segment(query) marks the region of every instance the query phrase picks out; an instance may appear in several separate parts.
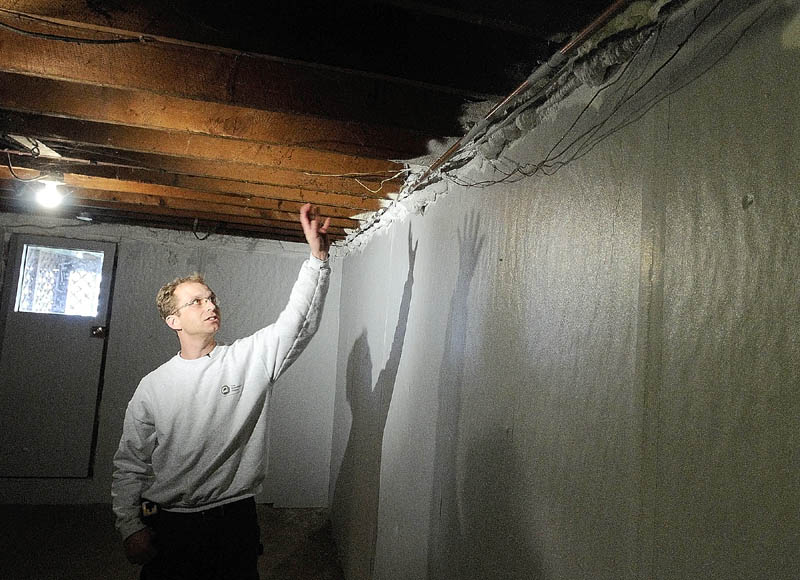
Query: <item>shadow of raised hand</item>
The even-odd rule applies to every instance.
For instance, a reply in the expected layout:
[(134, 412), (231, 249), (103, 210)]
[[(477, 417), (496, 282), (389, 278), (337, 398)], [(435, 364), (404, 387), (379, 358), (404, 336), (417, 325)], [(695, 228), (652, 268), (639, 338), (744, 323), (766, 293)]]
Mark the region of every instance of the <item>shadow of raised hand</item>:
[(467, 557), (463, 547), (463, 519), (460, 514), (457, 463), (465, 354), (469, 288), (483, 247), (483, 238), (479, 234), (480, 218), (472, 211), (467, 215), (463, 224), (458, 230), (459, 256), (459, 267), (453, 292), (445, 339), (445, 350), (441, 368), (438, 389), (438, 412), (436, 425), (434, 463), (434, 487), (431, 499), (428, 562), (428, 577), (437, 579), (462, 578)]
[(475, 212), (470, 212), (466, 217), (464, 223), (458, 230), (459, 252), (459, 268), (456, 286), (456, 292), (460, 292), (466, 294), (481, 252), (484, 240), (479, 234), (480, 219)]
[(413, 241), (412, 230), (408, 229), (408, 271), (403, 290), (396, 328), (388, 357), (372, 388), (372, 359), (366, 330), (355, 340), (348, 359), (346, 392), (352, 415), (352, 424), (333, 498), (333, 515), (337, 521), (337, 528), (344, 531), (338, 538), (340, 556), (350, 577), (357, 579), (372, 577), (377, 528), (383, 437), (402, 354), (410, 308), (418, 243)]

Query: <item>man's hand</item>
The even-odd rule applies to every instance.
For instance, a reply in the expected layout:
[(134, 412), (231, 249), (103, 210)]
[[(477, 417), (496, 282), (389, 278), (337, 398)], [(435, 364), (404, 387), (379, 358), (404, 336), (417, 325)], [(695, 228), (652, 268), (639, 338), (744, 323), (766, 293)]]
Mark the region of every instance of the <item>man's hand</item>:
[(320, 226), (320, 219), (317, 208), (309, 203), (307, 203), (301, 207), (300, 214), (300, 220), (307, 241), (311, 249), (311, 254), (321, 260), (326, 260), (328, 256), (328, 252), (330, 244), (327, 232), (330, 222), (329, 216)]
[(157, 551), (154, 542), (155, 533), (149, 528), (145, 528), (130, 535), (123, 543), (127, 559), (132, 563), (141, 565), (146, 564), (154, 559), (157, 554)]

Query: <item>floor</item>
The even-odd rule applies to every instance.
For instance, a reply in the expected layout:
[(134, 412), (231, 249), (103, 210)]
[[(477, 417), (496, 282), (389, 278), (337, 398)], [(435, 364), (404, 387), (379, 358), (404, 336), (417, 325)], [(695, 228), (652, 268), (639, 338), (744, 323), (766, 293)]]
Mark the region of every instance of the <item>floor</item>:
[[(110, 505), (93, 504), (82, 506), (36, 506), (0, 505), (0, 580), (137, 580), (139, 567), (127, 563), (114, 525)], [(268, 505), (258, 505), (259, 518), (265, 552), (259, 562), (260, 580), (344, 580), (331, 536), (326, 509), (276, 509)]]

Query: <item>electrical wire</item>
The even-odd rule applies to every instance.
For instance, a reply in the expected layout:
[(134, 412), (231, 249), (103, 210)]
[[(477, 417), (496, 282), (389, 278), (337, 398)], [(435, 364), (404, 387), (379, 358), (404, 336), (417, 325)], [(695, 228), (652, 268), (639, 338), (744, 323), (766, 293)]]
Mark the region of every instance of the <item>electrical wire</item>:
[[(356, 172), (350, 173), (334, 174), (306, 171), (301, 172), (305, 175), (315, 177), (353, 178), (354, 181), (369, 192), (375, 194), (380, 193), (383, 189), (386, 183), (395, 179), (406, 173), (410, 172), (411, 168), (404, 168), (394, 173), (391, 177), (380, 180), (377, 190), (370, 188), (366, 183), (361, 181), (358, 177), (378, 177), (377, 173), (389, 173), (394, 170), (387, 170), (376, 172)], [(99, 152), (95, 150), (79, 147), (69, 144), (62, 144), (57, 148), (61, 151), (67, 151), (75, 153), (82, 153), (100, 156), (106, 159), (110, 159), (116, 161), (128, 162), (127, 167), (152, 171), (154, 168), (143, 165), (139, 160), (116, 153)], [(203, 175), (191, 173), (185, 173), (184, 175), (199, 177), (207, 177)], [(106, 161), (101, 163), (116, 165), (116, 163)], [(91, 160), (83, 164), (95, 164)]]
[[(631, 92), (631, 87), (645, 75), (646, 66), (636, 75), (627, 81), (621, 97), (602, 121), (593, 125), (577, 136), (558, 152), (554, 154), (555, 150), (589, 109), (591, 104), (608, 85), (604, 86), (593, 96), (589, 105), (583, 108), (576, 119), (545, 157), (537, 163), (519, 164), (505, 170), (499, 167), (497, 162), (489, 162), (502, 177), (475, 182), (448, 175), (443, 171), (443, 178), (450, 182), (463, 187), (486, 187), (507, 181), (515, 182), (540, 172), (545, 175), (552, 175), (565, 166), (585, 156), (601, 142), (625, 127), (637, 121), (659, 102), (700, 78), (729, 54), (742, 38), (776, 2), (771, 3), (743, 28), (720, 55), (687, 79), (677, 83), (669, 83), (666, 89), (658, 92), (614, 124), (606, 128), (608, 124), (621, 110), (623, 106), (629, 103), (657, 78), (684, 48), (689, 39), (693, 37), (724, 0), (718, 0), (695, 24), (673, 51), (652, 73)], [(696, 60), (707, 54), (708, 47), (748, 9), (744, 8), (737, 16), (726, 24), (696, 51), (688, 65), (694, 64)], [(661, 29), (666, 24), (662, 22), (647, 60), (652, 59)], [(625, 73), (628, 67), (638, 55), (638, 51), (613, 83), (618, 82)], [(509, 159), (504, 160), (513, 164)]]
[(411, 168), (404, 168), (395, 172), (391, 177), (385, 178), (380, 180), (377, 189), (372, 189), (358, 177), (367, 177), (378, 178), (378, 173), (389, 173), (394, 170), (386, 170), (375, 172), (356, 172), (337, 174), (333, 174), (308, 171), (303, 171), (302, 174), (314, 177), (350, 178), (352, 178), (359, 185), (372, 194), (377, 194), (381, 192), (386, 183), (396, 179), (402, 175), (410, 172)]
[[(638, 120), (659, 102), (664, 99), (687, 86), (702, 76), (727, 56), (741, 39), (773, 5), (770, 5), (763, 11), (750, 23), (741, 31), (724, 53), (703, 68), (696, 74), (683, 82), (674, 85), (667, 90), (651, 98), (633, 112), (633, 114), (593, 142), (589, 148), (584, 150), (577, 158), (580, 158), (590, 151), (600, 140), (604, 139), (625, 127)], [(703, 50), (710, 44), (710, 40), (697, 54), (703, 54)], [(695, 61), (697, 57), (694, 57), (691, 62)]]
[[(592, 127), (574, 140), (555, 157), (548, 157), (534, 166), (529, 165), (520, 167), (520, 173), (529, 176), (541, 169), (545, 175), (551, 175), (566, 165), (586, 155), (598, 144), (610, 136), (638, 120), (659, 102), (695, 81), (727, 56), (751, 27), (769, 10), (769, 6), (744, 28), (721, 55), (702, 68), (695, 74), (679, 83), (675, 83), (651, 97), (624, 118), (603, 132), (599, 132), (615, 114), (651, 83), (682, 50), (688, 40), (711, 15), (714, 10), (721, 4), (722, 0), (718, 1), (697, 23), (668, 58), (658, 66), (654, 72), (638, 87), (632, 93), (628, 93), (630, 86), (626, 87), (625, 93), (609, 115), (600, 123)], [(723, 31), (719, 31), (695, 55), (704, 55), (708, 47)], [(578, 141), (585, 137), (585, 141), (575, 147), (574, 151), (565, 159), (558, 159), (574, 146)], [(698, 56), (691, 58), (690, 64), (694, 63)], [(732, 23), (727, 23), (723, 30), (729, 27)], [(743, 10), (737, 17), (741, 16)]]
[[(73, 37), (33, 31), (20, 28), (4, 22), (0, 22), (0, 27), (23, 35), (42, 39), (83, 44), (108, 45), (117, 44), (142, 43), (156, 40), (153, 38), (145, 35), (141, 35), (137, 37), (122, 37), (107, 39)], [(53, 25), (53, 21), (32, 17), (25, 14), (25, 18)], [(21, 15), (7, 10), (0, 10), (3, 14), (10, 14), (20, 17)], [(66, 26), (59, 23), (58, 26)]]
[(11, 162), (10, 152), (6, 152), (7, 160), (7, 165), (13, 177), (17, 180), (23, 182), (29, 182), (38, 181), (44, 179), (50, 175), (47, 174), (41, 174), (41, 171), (39, 176), (32, 178), (25, 178), (21, 177), (15, 172)]
[[(397, 199), (396, 203), (405, 199), (416, 191), (440, 180), (464, 187), (484, 188), (506, 182), (514, 183), (538, 173), (552, 175), (562, 168), (586, 155), (600, 143), (617, 132), (640, 119), (659, 102), (700, 78), (727, 56), (744, 36), (774, 5), (774, 0), (739, 32), (719, 56), (700, 68), (698, 72), (688, 78), (682, 77), (679, 82), (669, 81), (665, 89), (659, 91), (619, 119), (620, 112), (658, 78), (721, 4), (724, 0), (718, 0), (692, 27), (670, 55), (656, 67), (652, 73), (642, 80), (654, 55), (663, 29), (667, 25), (668, 18), (655, 28), (655, 34), (639, 46), (610, 83), (601, 87), (579, 114), (577, 118), (544, 158), (537, 163), (519, 164), (503, 157), (497, 160), (485, 159), (493, 168), (495, 175), (484, 180), (474, 181), (464, 179), (451, 172), (472, 159), (478, 154), (477, 141), (469, 151), (461, 152), (462, 158), (455, 156), (441, 167), (436, 175), (431, 175), (405, 189)], [(564, 147), (558, 148), (587, 113), (596, 99), (611, 86), (621, 82), (625, 83), (620, 98), (602, 120), (573, 138)], [(695, 52), (686, 68), (692, 70), (692, 65), (707, 54), (710, 46), (747, 11), (746, 6)], [(344, 242), (346, 244), (379, 223), (386, 208), (374, 216), (372, 220)], [(628, 75), (634, 61), (645, 57), (646, 62), (636, 75)], [(519, 106), (529, 107), (538, 100), (538, 94)], [(438, 195), (434, 192), (432, 201), (425, 202), (419, 209), (423, 211), (425, 206), (436, 201)], [(648, 55), (643, 57), (642, 49), (650, 42), (651, 48)], [(510, 121), (506, 118), (495, 125), (507, 125)], [(489, 130), (480, 140), (485, 141), (488, 137)]]
[(507, 112), (517, 98), (528, 90), (535, 87), (541, 82), (549, 84), (548, 79), (553, 71), (561, 70), (567, 63), (567, 54), (587, 40), (623, 6), (631, 0), (616, 0), (583, 29), (569, 42), (538, 68), (518, 87), (509, 95), (494, 107), (465, 135), (459, 139), (429, 167), (413, 179), (411, 183), (407, 181), (405, 190), (391, 205), (376, 212), (370, 222), (360, 228), (350, 240), (364, 233), (380, 221), (381, 216), (397, 203), (409, 196), (415, 191), (427, 186), (431, 181), (441, 179), (433, 176), (434, 170), (442, 174), (452, 158), (458, 155), (482, 131), (487, 130), (491, 122)]
[(358, 178), (354, 178), (355, 181), (364, 188), (371, 193), (376, 194), (382, 191), (385, 184), (395, 179), (401, 175), (408, 172), (410, 169), (404, 169), (394, 174), (392, 177), (381, 180), (377, 189), (372, 189), (360, 180)]

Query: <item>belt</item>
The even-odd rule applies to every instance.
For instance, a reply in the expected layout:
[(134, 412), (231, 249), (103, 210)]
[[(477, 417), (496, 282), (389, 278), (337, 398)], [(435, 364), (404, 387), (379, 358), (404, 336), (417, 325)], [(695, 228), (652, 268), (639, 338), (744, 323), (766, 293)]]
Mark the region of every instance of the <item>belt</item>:
[(243, 499), (198, 511), (186, 512), (169, 511), (165, 509), (159, 509), (159, 515), (163, 518), (192, 520), (193, 519), (217, 519), (244, 513), (255, 508), (255, 501), (253, 497)]

